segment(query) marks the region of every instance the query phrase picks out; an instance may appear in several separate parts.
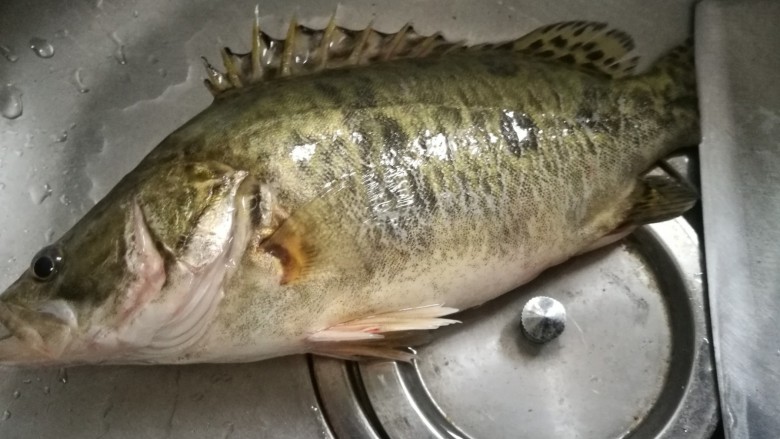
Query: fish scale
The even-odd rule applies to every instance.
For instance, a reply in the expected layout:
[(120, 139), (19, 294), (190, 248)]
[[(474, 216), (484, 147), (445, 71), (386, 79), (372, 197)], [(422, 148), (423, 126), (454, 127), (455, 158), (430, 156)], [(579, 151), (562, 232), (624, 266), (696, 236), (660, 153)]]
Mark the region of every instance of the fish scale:
[[(575, 22), (551, 24), (509, 43), (470, 47), (435, 36), (423, 37), (407, 26), (395, 34), (344, 30), (332, 22), (321, 32), (291, 24), (286, 41), (271, 40), (254, 21), (252, 53), (244, 54), (223, 50), (224, 74), (206, 62), (212, 105), (165, 139), (65, 236), (35, 257), (33, 265), (0, 299), (0, 320), (14, 336), (0, 342), (0, 362), (102, 362), (106, 363), (244, 361), (305, 352), (348, 358), (368, 356), (408, 360), (405, 335), (455, 323), (447, 315), (482, 303), (527, 282), (544, 270), (577, 254), (617, 241), (641, 224), (671, 218), (690, 208), (697, 197), (682, 182), (643, 175), (660, 159), (677, 148), (695, 143), (699, 132), (691, 65), (684, 50), (674, 51), (641, 76), (628, 76), (636, 64), (629, 36), (599, 23)], [(41, 273), (36, 266), (53, 266), (53, 272)]]

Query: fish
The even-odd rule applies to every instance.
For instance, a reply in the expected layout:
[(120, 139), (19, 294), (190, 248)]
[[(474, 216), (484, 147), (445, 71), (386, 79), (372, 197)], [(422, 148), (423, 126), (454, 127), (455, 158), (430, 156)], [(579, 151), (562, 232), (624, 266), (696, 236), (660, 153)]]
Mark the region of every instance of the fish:
[(222, 50), (223, 72), (204, 59), (207, 86), (214, 103), (163, 140), (68, 232), (33, 256), (30, 266), (0, 297), (0, 363), (22, 365), (219, 363), (257, 361), (273, 357), (308, 353), (348, 359), (373, 358), (408, 361), (415, 355), (408, 349), (436, 328), (457, 323), (454, 313), (483, 304), (530, 281), (547, 268), (622, 239), (643, 224), (668, 220), (683, 214), (698, 201), (696, 190), (676, 176), (649, 173), (659, 162), (680, 148), (698, 144), (700, 135), (694, 68), (690, 41), (670, 51), (638, 74), (632, 37), (603, 23), (580, 21), (552, 23), (506, 43), (471, 45), (417, 32), (408, 24), (396, 33), (346, 29), (331, 22), (319, 31), (291, 22), (285, 40), (272, 39), (261, 30), (256, 9), (250, 53)]

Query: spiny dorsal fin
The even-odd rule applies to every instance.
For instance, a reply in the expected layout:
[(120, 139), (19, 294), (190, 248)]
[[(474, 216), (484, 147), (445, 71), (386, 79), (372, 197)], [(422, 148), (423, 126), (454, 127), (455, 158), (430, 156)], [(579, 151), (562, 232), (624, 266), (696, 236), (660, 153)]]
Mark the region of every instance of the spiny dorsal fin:
[(335, 13), (324, 30), (314, 30), (298, 24), (296, 19), (292, 18), (285, 40), (273, 39), (260, 30), (259, 10), (256, 6), (252, 35), (252, 50), (245, 54), (237, 54), (226, 48), (221, 51), (225, 72), (220, 72), (204, 59), (208, 77), (205, 82), (208, 89), (217, 97), (225, 91), (280, 77), (301, 75), (328, 69), (399, 59), (437, 56), (468, 48), (472, 50), (516, 50), (536, 57), (570, 63), (613, 77), (631, 74), (639, 59), (627, 57), (634, 44), (628, 35), (620, 31), (608, 28), (606, 24), (580, 21), (558, 23), (542, 27), (516, 40), (504, 43), (469, 46), (462, 42), (450, 42), (437, 33), (429, 36), (420, 35), (408, 24), (396, 33), (388, 34), (376, 31), (370, 25), (359, 32), (335, 25)]
[(236, 54), (228, 48), (221, 50), (225, 72), (220, 72), (204, 58), (208, 78), (205, 82), (207, 87), (217, 97), (225, 91), (280, 77), (301, 75), (322, 70), (403, 58), (430, 56), (465, 47), (464, 43), (448, 41), (438, 34), (422, 37), (408, 24), (397, 33), (388, 34), (376, 31), (370, 25), (361, 31), (348, 30), (335, 24), (335, 13), (324, 30), (315, 30), (298, 24), (295, 18), (291, 20), (285, 40), (275, 40), (260, 30), (259, 11), (256, 6), (252, 35), (252, 50), (245, 54)]
[(610, 28), (604, 23), (580, 21), (571, 21), (552, 24), (540, 28), (518, 39), (513, 45), (514, 49), (522, 52), (549, 59), (578, 65), (584, 68), (602, 73), (612, 77), (619, 77), (632, 74), (640, 58), (629, 56), (635, 45), (631, 37), (622, 31)]

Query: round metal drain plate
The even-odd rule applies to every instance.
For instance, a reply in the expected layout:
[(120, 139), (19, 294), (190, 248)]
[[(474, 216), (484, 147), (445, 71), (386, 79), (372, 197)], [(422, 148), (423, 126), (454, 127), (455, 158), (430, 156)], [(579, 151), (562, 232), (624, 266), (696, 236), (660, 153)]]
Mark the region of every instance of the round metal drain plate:
[[(548, 271), (531, 284), (458, 316), (464, 324), (440, 329), (432, 343), (418, 349), (414, 364), (387, 362), (350, 363), (315, 357), (314, 374), (328, 419), (338, 437), (445, 438), (544, 438), (709, 437), (718, 414), (703, 304), (699, 244), (694, 232), (683, 219), (641, 228), (623, 243), (582, 256)], [(549, 296), (566, 307), (567, 330), (547, 344), (532, 343), (522, 333), (520, 319), (524, 304), (535, 295)]]

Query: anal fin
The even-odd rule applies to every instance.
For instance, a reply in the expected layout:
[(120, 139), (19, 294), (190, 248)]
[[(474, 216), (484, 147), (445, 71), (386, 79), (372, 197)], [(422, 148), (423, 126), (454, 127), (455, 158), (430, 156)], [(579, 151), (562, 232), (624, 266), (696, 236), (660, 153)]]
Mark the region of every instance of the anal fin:
[(651, 175), (643, 178), (633, 194), (633, 205), (626, 218), (623, 226), (635, 226), (668, 220), (681, 215), (694, 206), (698, 199), (698, 194), (689, 184), (668, 177)]
[(415, 354), (409, 349), (404, 348), (412, 345), (408, 343), (396, 344), (390, 344), (383, 340), (382, 342), (361, 343), (351, 342), (329, 343), (320, 343), (311, 347), (311, 353), (318, 355), (336, 358), (344, 360), (355, 361), (370, 359), (380, 359), (406, 362), (410, 362), (415, 358)]
[(412, 353), (398, 349), (427, 341), (427, 331), (459, 322), (459, 321), (442, 317), (457, 312), (457, 309), (436, 305), (432, 305), (378, 314), (341, 323), (312, 334), (308, 337), (310, 351), (316, 354), (348, 359), (371, 358), (380, 358), (407, 361), (414, 357)]

